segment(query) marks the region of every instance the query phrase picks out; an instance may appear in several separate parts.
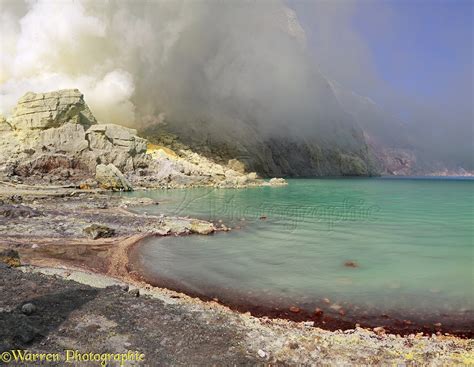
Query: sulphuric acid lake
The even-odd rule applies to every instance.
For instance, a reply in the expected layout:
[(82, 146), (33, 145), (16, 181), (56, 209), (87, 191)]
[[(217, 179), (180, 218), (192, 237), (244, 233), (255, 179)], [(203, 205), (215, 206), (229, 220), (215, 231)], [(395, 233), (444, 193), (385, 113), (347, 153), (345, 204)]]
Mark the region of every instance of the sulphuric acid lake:
[(156, 237), (145, 240), (135, 248), (131, 255), (134, 269), (143, 275), (151, 284), (170, 288), (206, 299), (215, 298), (233, 308), (260, 316), (265, 315), (315, 321), (316, 325), (333, 329), (354, 327), (355, 322), (367, 326), (382, 326), (400, 333), (419, 331), (456, 333), (460, 335), (472, 335), (474, 320), (474, 180), (438, 178), (422, 179), (355, 178), (351, 179), (289, 179), (289, 186), (240, 189), (217, 189), (211, 188), (138, 192), (126, 195), (153, 197), (160, 205), (135, 209), (150, 214), (164, 214), (195, 217), (212, 221), (219, 225), (220, 221), (233, 229), (229, 232), (219, 232), (211, 236)]

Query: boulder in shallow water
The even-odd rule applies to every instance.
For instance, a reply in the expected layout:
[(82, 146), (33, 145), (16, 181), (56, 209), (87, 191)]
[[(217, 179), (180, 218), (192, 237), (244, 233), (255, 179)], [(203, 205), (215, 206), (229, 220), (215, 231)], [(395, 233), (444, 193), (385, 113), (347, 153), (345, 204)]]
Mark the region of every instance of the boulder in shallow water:
[(96, 179), (100, 186), (101, 187), (108, 190), (119, 191), (132, 191), (133, 189), (130, 183), (120, 171), (119, 169), (112, 164), (105, 165), (99, 164), (96, 168)]
[(215, 227), (211, 223), (197, 220), (195, 220), (191, 222), (190, 232), (199, 234), (206, 235), (213, 233), (215, 231)]
[(350, 260), (348, 260), (344, 262), (344, 266), (347, 267), (352, 268), (356, 268), (358, 267), (358, 263), (354, 261)]
[(271, 180), (270, 178), (269, 184), (272, 186), (283, 186), (288, 184), (286, 180), (283, 178), (272, 178)]

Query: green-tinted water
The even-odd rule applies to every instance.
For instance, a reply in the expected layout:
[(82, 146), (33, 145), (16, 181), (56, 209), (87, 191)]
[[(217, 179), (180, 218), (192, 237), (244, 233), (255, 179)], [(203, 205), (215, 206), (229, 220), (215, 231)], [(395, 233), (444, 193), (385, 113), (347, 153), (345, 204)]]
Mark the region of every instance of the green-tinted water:
[[(190, 292), (235, 302), (239, 298), (255, 304), (262, 301), (285, 305), (293, 304), (306, 309), (321, 305), (322, 298), (329, 298), (331, 302), (357, 309), (376, 309), (383, 313), (410, 315), (417, 313), (433, 314), (433, 320), (448, 314), (464, 320), (471, 320), (474, 305), (473, 282), (474, 181), (445, 179), (290, 179), (288, 187), (233, 190), (204, 189), (161, 191), (132, 194), (150, 196), (160, 201), (160, 206), (142, 209), (149, 212), (191, 216), (223, 222), (233, 227), (233, 231), (209, 236), (196, 236), (150, 239), (137, 249), (136, 257), (147, 276)], [(356, 267), (344, 266), (347, 261), (355, 262)]]

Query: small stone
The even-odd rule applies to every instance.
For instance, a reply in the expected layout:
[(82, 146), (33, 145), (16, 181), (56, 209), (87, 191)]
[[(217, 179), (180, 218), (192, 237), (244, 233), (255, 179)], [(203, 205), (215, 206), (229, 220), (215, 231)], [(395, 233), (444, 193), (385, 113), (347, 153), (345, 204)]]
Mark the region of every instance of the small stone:
[(265, 358), (267, 357), (267, 353), (261, 349), (259, 349), (257, 353), (260, 358)]
[(129, 290), (129, 286), (126, 284), (122, 284), (120, 287), (121, 290), (125, 292), (128, 292)]
[(441, 327), (442, 325), (442, 323), (438, 322), (439, 323), (435, 323), (434, 326), (437, 327)]
[(23, 305), (21, 309), (22, 313), (26, 314), (24, 315), (29, 315), (33, 314), (36, 310), (36, 306), (34, 304), (30, 303), (27, 303)]
[(80, 183), (79, 185), (79, 189), (82, 190), (90, 190), (91, 188), (91, 186), (87, 183)]
[(316, 308), (314, 312), (314, 315), (317, 317), (321, 317), (324, 313), (324, 311), (322, 309), (318, 308)]
[(139, 289), (131, 289), (127, 292), (131, 295), (135, 297), (139, 297), (140, 293)]
[(350, 260), (348, 260), (344, 262), (344, 265), (345, 267), (356, 268), (360, 266), (358, 265), (357, 262)]
[(16, 194), (9, 196), (10, 201), (14, 203), (22, 203), (23, 201), (23, 197), (20, 195)]
[(290, 342), (288, 346), (289, 346), (290, 349), (295, 350), (293, 349), (297, 349), (299, 348), (299, 344), (295, 342)]
[(20, 258), (18, 252), (15, 250), (11, 249), (8, 249), (0, 251), (0, 263), (4, 263), (9, 266), (12, 267), (17, 267), (21, 266)]
[(100, 238), (109, 238), (114, 236), (115, 234), (115, 230), (106, 226), (102, 225), (94, 224), (90, 226), (83, 229), (84, 233), (94, 240)]
[(295, 306), (292, 306), (289, 308), (290, 312), (294, 313), (298, 313), (300, 312), (300, 308), (299, 308)]
[(262, 216), (261, 215), (259, 219), (262, 220), (266, 220), (267, 218), (267, 216), (263, 215)]
[(323, 301), (324, 303), (329, 304), (331, 303), (329, 299), (328, 298), (324, 298)]
[(373, 328), (373, 331), (378, 335), (382, 335), (386, 333), (385, 329), (382, 327), (377, 327)]

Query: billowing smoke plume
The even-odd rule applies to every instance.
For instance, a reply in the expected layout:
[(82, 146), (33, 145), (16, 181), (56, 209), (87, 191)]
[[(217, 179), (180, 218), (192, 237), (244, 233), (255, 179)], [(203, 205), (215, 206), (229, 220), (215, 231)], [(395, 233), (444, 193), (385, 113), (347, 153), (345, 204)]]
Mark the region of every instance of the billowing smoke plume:
[(1, 113), (8, 115), (18, 98), (27, 91), (45, 91), (63, 88), (79, 88), (99, 120), (127, 124), (158, 119), (166, 115), (175, 120), (186, 121), (195, 120), (216, 121), (248, 117), (264, 126), (290, 120), (310, 121), (310, 115), (316, 113), (314, 103), (326, 85), (315, 82), (305, 49), (304, 33), (292, 11), (279, 2), (159, 1), (99, 2), (93, 1), (74, 1), (2, 2), (1, 43)]
[[(385, 92), (370, 64), (370, 53), (363, 41), (351, 28), (349, 19), (353, 6), (332, 6), (334, 2), (314, 2), (314, 13), (308, 14), (316, 25), (316, 36), (309, 42), (293, 10), (283, 1), (227, 1), (211, 0), (203, 1), (169, 0), (103, 1), (89, 0), (39, 1), (1, 0), (0, 5), (0, 113), (8, 116), (19, 97), (28, 91), (40, 92), (66, 88), (80, 88), (93, 112), (100, 121), (137, 126), (166, 120), (186, 124), (202, 122), (211, 130), (232, 136), (234, 130), (242, 131), (250, 127), (263, 135), (301, 136), (331, 143), (337, 141), (342, 148), (356, 146), (360, 139), (359, 125), (368, 120), (376, 126), (380, 120), (371, 113), (368, 117), (347, 109), (329, 77), (364, 93), (370, 90), (381, 97)], [(383, 118), (376, 130), (394, 140), (393, 131), (400, 131), (399, 125), (393, 127), (392, 118)], [(392, 125), (389, 129), (385, 129), (384, 122)]]

